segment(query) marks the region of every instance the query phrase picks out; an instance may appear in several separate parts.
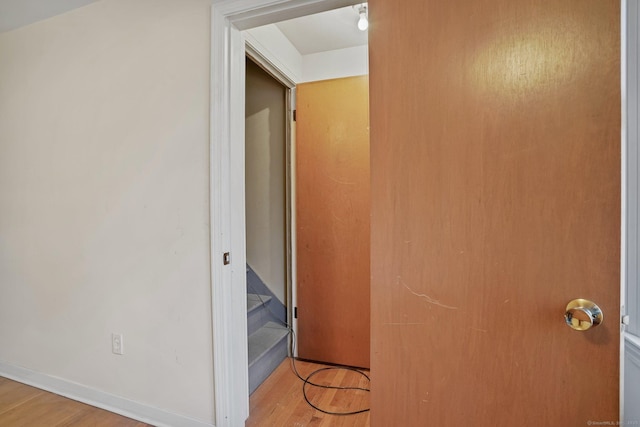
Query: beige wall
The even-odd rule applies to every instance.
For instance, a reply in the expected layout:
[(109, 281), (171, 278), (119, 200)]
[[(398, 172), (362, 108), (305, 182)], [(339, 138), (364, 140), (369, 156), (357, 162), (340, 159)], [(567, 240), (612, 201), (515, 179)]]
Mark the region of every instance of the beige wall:
[[(0, 361), (50, 375), (209, 423), (214, 422), (209, 261), (208, 175), (209, 49), (209, 2), (205, 0), (105, 0), (74, 11), (0, 35), (0, 339)], [(111, 332), (123, 333), (125, 356), (111, 354)]]
[(286, 137), (285, 122), (285, 88), (255, 64), (248, 60), (246, 78), (246, 116), (245, 129), (246, 151), (246, 196), (247, 262), (281, 302), (286, 303), (286, 228), (285, 205), (286, 201), (285, 172)]

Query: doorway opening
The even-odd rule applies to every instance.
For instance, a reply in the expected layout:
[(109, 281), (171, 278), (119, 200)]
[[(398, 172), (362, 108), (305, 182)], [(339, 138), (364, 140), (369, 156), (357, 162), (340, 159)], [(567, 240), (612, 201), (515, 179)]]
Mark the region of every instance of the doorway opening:
[(288, 137), (287, 100), (290, 90), (247, 56), (246, 63), (245, 139), (245, 169), (247, 301), (249, 392), (252, 393), (287, 355), (288, 318), (287, 311), (290, 288), (290, 233), (289, 216)]
[[(282, 344), (286, 328), (298, 329), (297, 320), (302, 319), (302, 335), (292, 334), (290, 354), (299, 353), (294, 337), (302, 336), (302, 357), (308, 360), (368, 368), (369, 362), (369, 245), (369, 184), (367, 35), (355, 26), (363, 11), (361, 4), (359, 9), (351, 6), (317, 15), (296, 19), (243, 32), (246, 43), (245, 106), (245, 173), (249, 387), (251, 394), (286, 355)], [(280, 56), (286, 49), (299, 57), (306, 71), (296, 70), (295, 58)], [(296, 97), (302, 114), (302, 121), (297, 133), (294, 118)], [(293, 283), (296, 277), (301, 277), (302, 291), (300, 301)], [(296, 159), (296, 134), (302, 134), (300, 152)], [(302, 268), (299, 276), (293, 273), (299, 264)], [(364, 412), (359, 409), (338, 412)]]
[(340, 6), (332, 1), (295, 0), (274, 4), (268, 0), (227, 0), (214, 2), (211, 11), (212, 44), (211, 61), (211, 148), (210, 153), (211, 175), (211, 242), (212, 320), (214, 380), (215, 418), (216, 426), (233, 426), (243, 424), (249, 415), (248, 348), (247, 341), (246, 279), (244, 197), (244, 161), (245, 41), (241, 31), (247, 29)]

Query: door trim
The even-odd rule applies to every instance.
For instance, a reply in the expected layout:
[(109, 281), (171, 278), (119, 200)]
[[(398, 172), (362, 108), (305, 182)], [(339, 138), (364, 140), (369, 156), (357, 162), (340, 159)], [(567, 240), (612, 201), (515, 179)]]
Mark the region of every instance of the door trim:
[(289, 89), (295, 88), (297, 82), (295, 77), (286, 70), (284, 65), (273, 56), (260, 44), (258, 40), (249, 33), (244, 34), (246, 56), (248, 57), (262, 68), (281, 84)]
[[(210, 222), (212, 323), (215, 419), (217, 427), (243, 425), (249, 414), (247, 343), (245, 248), (244, 177), (244, 144), (245, 46), (241, 30), (358, 3), (352, 0), (214, 0), (211, 8), (210, 163)], [(231, 253), (230, 264), (224, 266), (223, 253)]]

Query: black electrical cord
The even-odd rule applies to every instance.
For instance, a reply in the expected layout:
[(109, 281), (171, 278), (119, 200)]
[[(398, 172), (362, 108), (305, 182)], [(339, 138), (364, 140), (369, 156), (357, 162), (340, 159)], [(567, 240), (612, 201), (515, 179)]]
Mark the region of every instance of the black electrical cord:
[[(338, 386), (324, 385), (311, 382), (310, 379), (321, 372), (331, 370), (346, 370), (355, 372), (365, 377), (370, 383), (370, 377), (360, 370), (351, 367), (343, 366), (336, 366), (320, 368), (312, 372), (305, 378), (300, 375), (295, 364), (295, 358), (291, 357), (291, 366), (296, 376), (303, 381), (303, 385), (302, 389), (304, 398), (307, 404), (313, 408), (325, 414), (340, 416), (354, 415), (365, 412), (370, 411), (370, 408), (366, 408), (361, 410), (346, 412), (334, 412), (323, 409), (313, 404), (309, 399), (307, 395), (307, 385), (326, 389), (345, 390), (357, 390), (370, 392), (370, 389), (361, 387)], [(294, 353), (295, 337), (294, 331), (290, 328), (290, 332), (292, 335), (292, 353)]]
[[(370, 411), (370, 408), (367, 408), (360, 410), (348, 412), (335, 412), (324, 410), (310, 402), (306, 393), (306, 386), (314, 383), (308, 382), (311, 377), (321, 372), (326, 370), (339, 369), (349, 369), (346, 367), (328, 367), (319, 369), (313, 372), (304, 380), (303, 387), (303, 395), (307, 404), (308, 404), (315, 409), (326, 414), (333, 415), (341, 416), (350, 415), (354, 415), (365, 412)], [(365, 377), (370, 381), (370, 379), (367, 375), (362, 372), (355, 369), (351, 369), (354, 371), (359, 373)], [(355, 389), (357, 388), (334, 387), (329, 387), (342, 390), (349, 389)], [(369, 391), (371, 390), (365, 389), (359, 389)]]
[(334, 412), (323, 409), (313, 404), (309, 399), (307, 395), (307, 385), (319, 388), (341, 390), (357, 390), (370, 392), (370, 388), (346, 386), (335, 386), (318, 384), (309, 380), (321, 372), (331, 370), (346, 370), (355, 372), (363, 376), (370, 382), (370, 377), (363, 372), (352, 367), (338, 365), (336, 366), (320, 368), (312, 372), (305, 378), (300, 375), (295, 364), (295, 334), (292, 327), (286, 322), (281, 320), (262, 299), (259, 293), (252, 289), (258, 297), (261, 303), (271, 314), (280, 323), (285, 326), (290, 336), (292, 353), (291, 362), (292, 371), (303, 383), (302, 389), (304, 398), (307, 404), (316, 410), (326, 414), (340, 416), (354, 415), (370, 411), (370, 408), (347, 412)]

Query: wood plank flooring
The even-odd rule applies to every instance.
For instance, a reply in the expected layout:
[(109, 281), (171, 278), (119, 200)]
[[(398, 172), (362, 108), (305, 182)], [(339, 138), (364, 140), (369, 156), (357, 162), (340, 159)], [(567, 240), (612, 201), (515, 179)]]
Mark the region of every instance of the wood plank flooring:
[(0, 377), (0, 425), (4, 427), (77, 427), (89, 426), (94, 427), (150, 427), (149, 425), (85, 404), (14, 381)]
[[(302, 391), (303, 382), (295, 376), (291, 369), (291, 359), (286, 359), (274, 372), (250, 397), (250, 417), (246, 423), (246, 427), (262, 427), (266, 426), (281, 427), (331, 426), (344, 427), (370, 427), (370, 412), (346, 416), (328, 415), (314, 409), (305, 402)], [(369, 393), (357, 390), (343, 390), (325, 389), (307, 386), (307, 395), (310, 401), (322, 409), (334, 412), (346, 412), (369, 408)], [(366, 388), (370, 388), (368, 381), (357, 373), (341, 370), (330, 370), (316, 375), (311, 379), (314, 383), (337, 386), (354, 386)], [(312, 372), (326, 366), (307, 362), (295, 361), (300, 375), (304, 378)]]
[[(147, 424), (131, 419), (17, 382), (0, 377), (0, 427), (152, 427)], [(246, 423), (246, 427), (304, 427), (309, 426), (370, 427), (369, 412), (347, 416), (327, 415), (312, 408), (305, 402), (302, 392), (302, 383), (291, 370), (290, 359), (286, 359), (266, 381), (254, 392), (250, 399), (251, 416)], [(337, 412), (353, 411), (369, 407), (369, 393), (355, 390), (344, 391), (307, 386), (307, 394), (311, 402), (326, 410)], [(343, 386), (353, 386), (369, 388), (369, 384), (364, 377), (352, 372), (331, 370), (316, 375), (311, 380), (319, 384)], [(301, 376), (305, 377), (315, 370), (326, 366), (297, 360), (296, 365)]]

